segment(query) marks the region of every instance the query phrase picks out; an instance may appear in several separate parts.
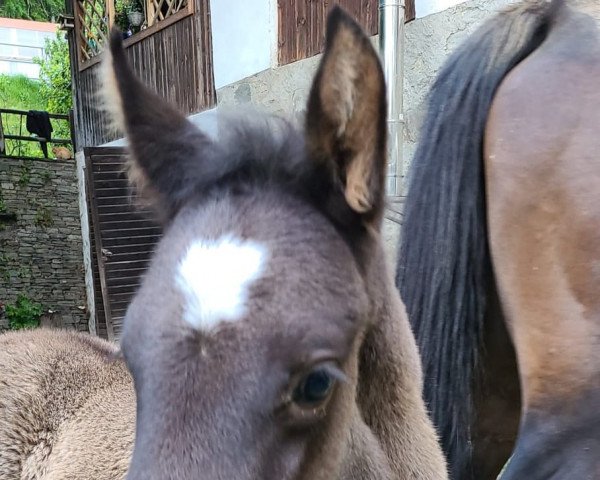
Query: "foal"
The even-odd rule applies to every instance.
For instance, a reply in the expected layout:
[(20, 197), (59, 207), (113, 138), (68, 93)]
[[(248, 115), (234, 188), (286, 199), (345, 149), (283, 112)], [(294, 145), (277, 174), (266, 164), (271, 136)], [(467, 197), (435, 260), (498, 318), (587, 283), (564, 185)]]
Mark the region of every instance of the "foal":
[[(175, 479), (244, 480), (256, 479), (332, 480), (447, 479), (445, 462), (423, 404), (421, 370), (415, 343), (386, 262), (380, 236), (386, 164), (385, 88), (378, 56), (358, 26), (340, 10), (335, 8), (328, 21), (326, 49), (309, 100), (305, 133), (280, 120), (264, 120), (253, 125), (231, 124), (225, 137), (215, 143), (145, 87), (130, 72), (118, 33), (112, 35), (104, 67), (105, 97), (117, 124), (127, 132), (131, 156), (131, 178), (164, 220), (165, 232), (141, 286), (126, 315), (121, 348), (136, 391), (137, 416), (130, 376), (121, 360), (107, 361), (115, 353), (103, 343), (81, 335), (44, 331), (0, 336), (0, 448), (0, 479), (122, 479), (131, 454), (132, 424), (136, 418), (135, 444), (127, 478), (131, 480)], [(60, 391), (79, 400), (71, 406)], [(69, 364), (71, 357), (88, 359)], [(93, 387), (102, 378), (102, 389)]]
[(386, 262), (380, 236), (386, 165), (385, 86), (377, 55), (359, 26), (338, 8), (328, 18), (326, 49), (309, 97), (305, 133), (301, 133), (282, 121), (267, 121), (260, 125), (231, 124), (225, 137), (215, 143), (145, 87), (130, 72), (118, 33), (111, 36), (111, 57), (105, 63), (105, 98), (117, 124), (126, 131), (132, 159), (131, 178), (164, 220), (166, 230), (139, 291), (126, 314), (121, 348), (134, 381), (137, 398), (137, 430), (128, 479), (198, 478), (223, 479), (446, 479), (445, 464), (421, 397), (422, 381), (417, 349)]

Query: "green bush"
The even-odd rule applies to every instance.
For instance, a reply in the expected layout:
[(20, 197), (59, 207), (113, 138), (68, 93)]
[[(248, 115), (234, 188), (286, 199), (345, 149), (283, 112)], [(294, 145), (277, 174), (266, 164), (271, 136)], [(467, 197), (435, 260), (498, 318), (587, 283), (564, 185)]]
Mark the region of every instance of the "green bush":
[(0, 102), (4, 108), (10, 108), (23, 110), (36, 109), (42, 109), (46, 106), (41, 93), (41, 83), (35, 80), (30, 79), (23, 75), (3, 75), (0, 75)]
[(24, 295), (19, 295), (14, 305), (6, 305), (5, 309), (5, 313), (11, 330), (28, 329), (38, 327), (40, 322), (40, 317), (43, 312), (43, 308), (40, 304), (33, 301)]
[[(40, 93), (45, 106), (45, 110), (52, 113), (59, 114), (68, 114), (72, 107), (71, 74), (68, 43), (61, 32), (57, 32), (56, 37), (52, 39), (46, 39), (45, 44), (45, 56), (42, 58), (35, 58), (34, 62), (40, 66)], [(57, 138), (70, 139), (70, 130), (68, 122), (64, 121), (53, 121), (53, 136)]]
[(71, 81), (71, 75), (68, 43), (65, 38), (63, 33), (57, 32), (56, 37), (45, 41), (45, 56), (41, 58), (35, 58), (34, 62), (40, 66), (40, 77), (41, 87), (40, 92), (45, 103), (48, 112), (60, 114), (68, 114), (72, 106)]

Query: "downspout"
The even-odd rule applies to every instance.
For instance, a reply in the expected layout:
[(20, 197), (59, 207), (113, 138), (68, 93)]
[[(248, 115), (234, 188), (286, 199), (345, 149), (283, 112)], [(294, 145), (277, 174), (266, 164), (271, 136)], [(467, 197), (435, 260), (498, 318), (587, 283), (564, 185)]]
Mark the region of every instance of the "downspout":
[(404, 129), (403, 106), (403, 79), (404, 45), (405, 0), (379, 0), (379, 45), (387, 87), (387, 96), (388, 100), (387, 119), (389, 136), (388, 147), (389, 162), (388, 167), (388, 194), (397, 197), (403, 195), (403, 139)]

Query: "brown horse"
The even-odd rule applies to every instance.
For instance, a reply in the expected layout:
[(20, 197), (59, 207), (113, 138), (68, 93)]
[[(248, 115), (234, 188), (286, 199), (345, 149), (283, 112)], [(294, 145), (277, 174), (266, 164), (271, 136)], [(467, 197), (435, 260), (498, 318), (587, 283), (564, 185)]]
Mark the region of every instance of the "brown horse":
[[(112, 35), (104, 68), (105, 96), (116, 121), (127, 133), (132, 161), (131, 175), (145, 198), (151, 201), (165, 222), (165, 232), (139, 290), (127, 311), (120, 345), (135, 386), (137, 419), (134, 449), (127, 477), (132, 480), (173, 479), (382, 480), (447, 478), (445, 461), (423, 403), (421, 369), (416, 345), (385, 258), (380, 232), (383, 208), (386, 164), (385, 87), (377, 54), (359, 27), (337, 8), (328, 19), (326, 49), (311, 91), (304, 133), (279, 119), (231, 123), (218, 141), (212, 141), (169, 105), (146, 89), (128, 68), (119, 33)], [(123, 461), (129, 458), (129, 444), (108, 446), (104, 438), (123, 427), (122, 436), (128, 436), (133, 417), (129, 376), (120, 360), (105, 363), (111, 352), (103, 345), (56, 332), (4, 336), (0, 353), (0, 417), (12, 424), (8, 438), (0, 438), (0, 445), (10, 445), (18, 438), (9, 458), (0, 450), (0, 472), (7, 463), (15, 474), (0, 478), (19, 478), (25, 463), (37, 471), (26, 478), (123, 478)], [(97, 459), (79, 456), (91, 449), (109, 451), (114, 458), (100, 460), (115, 473), (87, 474)], [(95, 355), (90, 367), (66, 368), (68, 350), (75, 356)], [(60, 463), (74, 466), (68, 475), (44, 476)], [(109, 370), (121, 396), (109, 387), (96, 394)], [(86, 397), (55, 414), (58, 399), (63, 403), (71, 397)], [(39, 418), (51, 415), (54, 421), (44, 420), (43, 435), (38, 433)], [(6, 363), (20, 374), (6, 377)], [(41, 349), (43, 354), (26, 353), (30, 347)], [(30, 368), (26, 382), (20, 378)], [(59, 443), (69, 450), (53, 448)]]
[(512, 453), (502, 480), (600, 479), (600, 113), (600, 4), (595, 0), (570, 3), (556, 0), (521, 3), (495, 16), (461, 46), (442, 69), (431, 91), (423, 136), (413, 163), (396, 279), (421, 348), (428, 401), (455, 479), (493, 479)]

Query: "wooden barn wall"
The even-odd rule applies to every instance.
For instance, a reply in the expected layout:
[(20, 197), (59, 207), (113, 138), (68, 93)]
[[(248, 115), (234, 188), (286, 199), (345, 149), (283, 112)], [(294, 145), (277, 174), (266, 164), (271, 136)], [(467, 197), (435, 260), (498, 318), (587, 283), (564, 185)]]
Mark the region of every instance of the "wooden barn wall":
[[(186, 115), (198, 112), (214, 106), (216, 99), (212, 63), (212, 39), (211, 34), (209, 0), (195, 0), (195, 14), (186, 17), (126, 47), (126, 54), (137, 75), (154, 91), (175, 105)], [(98, 72), (101, 64), (97, 63), (80, 71), (74, 60), (73, 63), (75, 114), (75, 124), (78, 149), (100, 145), (113, 140), (118, 136), (108, 129), (105, 114), (100, 110), (97, 93), (99, 89)], [(76, 50), (71, 39), (71, 59), (76, 59)], [(73, 31), (70, 39), (76, 38)], [(73, 3), (69, 9), (73, 11)]]
[(90, 208), (90, 224), (93, 235), (92, 257), (94, 268), (94, 286), (99, 335), (112, 340), (119, 338), (126, 310), (139, 285), (155, 246), (162, 234), (162, 230), (149, 210), (141, 208), (137, 205), (124, 172), (126, 157), (125, 150), (121, 148), (88, 148), (84, 150), (86, 158), (86, 179)]
[[(379, 0), (341, 0), (319, 1), (311, 0), (278, 0), (278, 63), (283, 65), (311, 57), (321, 52), (324, 48), (326, 19), (328, 11), (335, 5), (340, 5), (352, 15), (371, 36), (378, 33), (379, 11)], [(412, 21), (415, 17), (415, 11), (414, 0), (406, 0), (405, 21)]]

